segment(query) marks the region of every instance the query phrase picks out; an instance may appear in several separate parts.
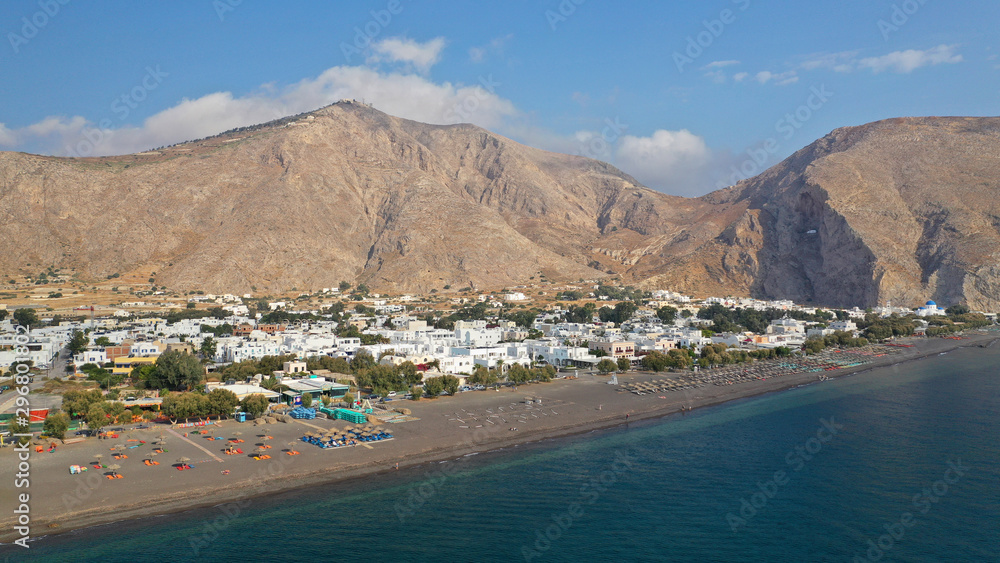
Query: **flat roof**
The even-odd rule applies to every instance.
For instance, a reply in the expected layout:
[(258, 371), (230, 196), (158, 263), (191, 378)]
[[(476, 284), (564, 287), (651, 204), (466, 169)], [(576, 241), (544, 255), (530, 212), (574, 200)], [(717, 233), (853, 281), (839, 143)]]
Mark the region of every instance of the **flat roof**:
[(286, 385), (291, 390), (302, 392), (310, 392), (350, 389), (348, 385), (328, 381), (316, 378), (317, 379), (309, 379), (285, 380), (280, 383)]

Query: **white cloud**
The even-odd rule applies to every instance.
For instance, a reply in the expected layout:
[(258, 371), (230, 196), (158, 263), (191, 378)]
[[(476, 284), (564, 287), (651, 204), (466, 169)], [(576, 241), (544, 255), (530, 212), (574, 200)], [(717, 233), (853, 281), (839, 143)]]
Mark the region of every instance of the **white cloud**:
[(773, 81), (778, 85), (786, 85), (794, 83), (799, 79), (796, 72), (793, 70), (780, 73), (773, 73), (769, 71), (762, 71), (757, 73), (754, 77), (760, 84), (766, 84), (769, 82)]
[(704, 76), (711, 79), (714, 83), (718, 84), (722, 84), (726, 82), (727, 78), (725, 72), (721, 70), (711, 71), (705, 73)]
[(15, 132), (6, 127), (5, 123), (0, 123), (0, 146), (15, 146), (17, 143), (17, 136)]
[(715, 61), (711, 62), (702, 69), (721, 68), (728, 66), (735, 65), (741, 62), (737, 60), (725, 60), (721, 61)]
[(805, 56), (805, 60), (796, 66), (802, 70), (815, 70), (825, 68), (829, 68), (839, 72), (848, 72), (852, 70), (860, 51), (855, 50), (832, 53), (822, 53)]
[(859, 68), (870, 68), (874, 74), (890, 70), (897, 73), (909, 73), (921, 67), (942, 64), (955, 64), (963, 61), (963, 56), (957, 53), (957, 45), (941, 45), (924, 51), (918, 50), (897, 51), (878, 57), (863, 58), (858, 64)]
[(713, 160), (713, 155), (702, 137), (696, 135), (687, 130), (672, 131), (658, 130), (648, 137), (641, 137), (626, 135), (619, 140), (614, 153), (614, 163), (623, 170), (632, 175), (645, 185), (676, 195), (700, 195), (708, 191), (704, 185), (708, 170)]
[(746, 79), (749, 75), (749, 73), (745, 72), (739, 72), (741, 73), (736, 73), (733, 77), (734, 81), (739, 82), (741, 82)]
[(12, 144), (14, 140), (45, 153), (79, 156), (93, 156), (125, 154), (213, 135), (232, 128), (261, 123), (282, 117), (316, 109), (342, 99), (363, 99), (382, 111), (396, 116), (434, 124), (469, 122), (488, 128), (498, 129), (506, 119), (519, 115), (514, 105), (494, 92), (499, 84), (465, 85), (433, 82), (418, 74), (388, 73), (365, 67), (339, 66), (330, 68), (318, 76), (283, 88), (268, 85), (246, 96), (235, 96), (229, 92), (216, 92), (194, 99), (187, 99), (146, 119), (141, 125), (126, 125), (114, 128), (105, 123), (100, 127), (81, 117), (48, 117), (36, 123), (16, 130), (0, 129), (0, 143)]
[(471, 62), (480, 63), (484, 61), (490, 53), (503, 55), (504, 46), (514, 36), (512, 33), (492, 39), (487, 45), (470, 47), (469, 52), (469, 57)]
[(86, 121), (83, 117), (77, 116), (69, 119), (57, 116), (49, 116), (42, 120), (26, 127), (24, 132), (31, 135), (42, 137), (53, 135), (63, 135), (69, 132), (76, 131), (86, 125)]
[(399, 62), (411, 64), (421, 73), (427, 73), (431, 67), (439, 61), (441, 53), (446, 43), (444, 37), (438, 37), (424, 43), (410, 39), (393, 37), (382, 40), (372, 45), (373, 54), (367, 61), (372, 62)]

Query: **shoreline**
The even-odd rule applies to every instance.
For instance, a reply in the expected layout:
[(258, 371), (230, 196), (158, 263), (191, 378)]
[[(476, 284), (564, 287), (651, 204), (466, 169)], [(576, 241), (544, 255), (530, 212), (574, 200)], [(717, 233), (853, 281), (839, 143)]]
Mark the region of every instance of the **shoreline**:
[[(602, 378), (526, 386), (523, 391), (492, 393), (487, 391), (404, 404), (422, 417), (420, 421), (381, 426), (398, 435), (396, 440), (349, 452), (308, 450), (312, 462), (298, 460), (307, 456), (279, 456), (260, 466), (251, 461), (241, 466), (255, 468), (257, 477), (186, 488), (175, 483), (185, 476), (171, 472), (153, 482), (160, 491), (151, 491), (152, 498), (145, 498), (137, 491), (120, 488), (110, 492), (103, 480), (92, 488), (105, 497), (93, 499), (94, 506), (71, 512), (60, 511), (58, 503), (47, 497), (42, 508), (32, 513), (32, 541), (78, 530), (122, 521), (174, 514), (236, 502), (242, 502), (316, 486), (338, 483), (394, 472), (396, 462), (400, 470), (551, 439), (572, 437), (640, 421), (647, 421), (697, 409), (784, 391), (819, 381), (816, 373), (801, 373), (738, 385), (697, 388), (691, 392), (668, 392), (668, 396), (636, 396), (606, 384)], [(511, 432), (479, 424), (483, 432), (453, 425), (433, 415), (450, 416), (452, 409), (480, 408), (523, 395), (561, 395), (567, 399), (544, 397), (554, 414), (567, 415), (566, 422)], [(903, 341), (916, 345), (899, 354), (874, 359), (871, 363), (823, 372), (830, 380), (929, 358), (958, 349), (991, 347), (1000, 338), (1000, 334), (973, 333), (958, 340), (909, 338)], [(65, 464), (43, 458), (47, 466), (42, 478), (61, 474), (65, 483)], [(6, 546), (18, 536), (12, 531), (13, 519), (4, 518), (0, 544)], [(282, 424), (262, 426), (270, 433), (296, 434), (297, 426)], [(338, 465), (321, 465), (322, 461), (336, 460), (339, 452), (354, 458)], [(638, 379), (665, 375), (642, 372), (618, 377)], [(226, 423), (226, 431), (256, 428), (248, 424)], [(75, 490), (63, 490), (61, 500), (84, 485), (77, 481)], [(88, 443), (91, 450), (103, 450), (104, 444)], [(121, 496), (134, 497), (133, 502), (122, 502)], [(129, 468), (129, 477), (142, 470)], [(596, 410), (607, 412), (595, 418)]]

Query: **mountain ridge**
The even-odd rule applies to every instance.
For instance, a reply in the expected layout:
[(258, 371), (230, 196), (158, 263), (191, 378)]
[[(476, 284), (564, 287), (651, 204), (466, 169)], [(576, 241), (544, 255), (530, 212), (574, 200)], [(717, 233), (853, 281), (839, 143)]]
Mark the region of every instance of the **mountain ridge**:
[(520, 284), (544, 274), (550, 280), (600, 279), (612, 274), (647, 287), (667, 287), (695, 294), (747, 294), (834, 306), (960, 301), (982, 308), (1000, 307), (1000, 227), (1000, 210), (992, 202), (1000, 182), (1000, 118), (898, 118), (834, 130), (758, 176), (695, 199), (654, 192), (607, 163), (528, 147), (472, 125), (430, 125), (394, 117), (355, 102), (340, 102), (312, 112), (136, 155), (75, 159), (0, 152), (0, 237), (12, 250), (0, 256), (0, 272), (10, 274), (38, 264), (73, 268), (85, 279), (100, 280), (119, 272), (149, 269), (156, 283), (178, 289), (271, 292), (335, 286), (344, 278), (386, 291), (424, 292), (447, 285), (494, 289)]

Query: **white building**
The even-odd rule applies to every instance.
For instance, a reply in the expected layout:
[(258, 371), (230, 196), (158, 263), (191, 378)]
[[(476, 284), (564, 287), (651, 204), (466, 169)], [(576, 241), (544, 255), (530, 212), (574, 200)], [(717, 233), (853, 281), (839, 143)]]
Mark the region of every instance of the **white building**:
[(946, 310), (937, 306), (935, 302), (931, 300), (928, 300), (925, 305), (916, 310), (916, 315), (920, 317), (925, 317), (942, 315), (946, 315)]

